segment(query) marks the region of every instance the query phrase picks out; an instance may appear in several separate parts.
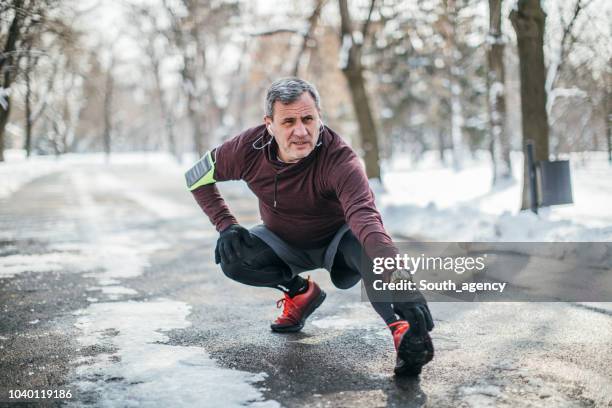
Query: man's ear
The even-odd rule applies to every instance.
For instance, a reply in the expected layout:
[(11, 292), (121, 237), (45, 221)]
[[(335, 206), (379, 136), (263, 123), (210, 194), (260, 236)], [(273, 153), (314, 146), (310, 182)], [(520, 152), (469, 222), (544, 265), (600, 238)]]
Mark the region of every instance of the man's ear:
[(272, 122), (272, 118), (268, 116), (264, 116), (264, 122), (266, 126), (267, 130), (270, 135), (273, 135), (273, 133), (271, 129)]

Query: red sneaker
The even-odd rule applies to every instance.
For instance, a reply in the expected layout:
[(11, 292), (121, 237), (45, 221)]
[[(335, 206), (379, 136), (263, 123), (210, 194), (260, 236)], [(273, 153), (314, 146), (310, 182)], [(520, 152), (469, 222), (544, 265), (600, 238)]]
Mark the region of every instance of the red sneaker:
[(408, 376), (416, 376), (420, 374), (423, 366), (432, 360), (434, 355), (433, 344), (431, 338), (426, 331), (424, 336), (413, 334), (410, 330), (410, 324), (405, 320), (399, 320), (389, 325), (393, 336), (395, 348), (397, 353), (396, 364), (394, 369), (395, 375)]
[(304, 293), (296, 295), (292, 298), (285, 294), (284, 297), (277, 302), (277, 308), (284, 306), (282, 314), (271, 325), (272, 331), (279, 332), (296, 332), (302, 329), (306, 320), (323, 302), (326, 296), (325, 292), (321, 290), (319, 286), (308, 278), (308, 289)]

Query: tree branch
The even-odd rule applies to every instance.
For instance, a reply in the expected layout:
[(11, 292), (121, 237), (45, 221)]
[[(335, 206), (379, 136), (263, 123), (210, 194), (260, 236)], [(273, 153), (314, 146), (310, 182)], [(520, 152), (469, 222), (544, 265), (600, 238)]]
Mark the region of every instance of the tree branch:
[(293, 72), (293, 76), (298, 76), (299, 70), (299, 66), (303, 55), (308, 47), (308, 41), (313, 37), (314, 29), (315, 31), (324, 3), (325, 5), (326, 0), (316, 0), (315, 7), (311, 15), (308, 20), (308, 29), (304, 32), (302, 40), (301, 48), (296, 57)]
[(280, 28), (278, 29), (270, 30), (252, 33), (248, 34), (252, 37), (259, 37), (270, 36), (278, 34), (287, 33), (297, 34), (300, 32), (299, 31), (295, 29), (285, 28)]
[(360, 48), (364, 44), (368, 34), (368, 32), (370, 25), (371, 19), (373, 12), (376, 0), (371, 0), (370, 6), (367, 18), (364, 23), (362, 29), (362, 38), (363, 40), (361, 44), (359, 44)]

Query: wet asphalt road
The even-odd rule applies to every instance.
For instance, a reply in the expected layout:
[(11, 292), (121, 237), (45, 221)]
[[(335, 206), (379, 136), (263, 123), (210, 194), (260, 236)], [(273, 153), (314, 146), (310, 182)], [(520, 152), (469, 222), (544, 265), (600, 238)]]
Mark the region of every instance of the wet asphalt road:
[[(612, 406), (612, 315), (609, 305), (558, 303), (432, 303), (436, 327), (433, 336), (437, 356), (418, 379), (396, 379), (392, 374), (394, 353), (391, 336), (367, 303), (360, 302), (359, 288), (343, 291), (332, 288), (325, 271), (314, 271), (311, 276), (329, 293), (326, 301), (308, 322), (302, 333), (281, 335), (270, 332), (269, 324), (279, 312), (274, 303), (280, 296), (275, 290), (250, 288), (228, 280), (214, 264), (212, 254), (217, 234), (183, 187), (180, 174), (157, 171), (154, 165), (81, 165), (34, 180), (7, 199), (0, 199), (0, 261), (26, 255), (22, 270), (0, 272), (0, 406), (14, 404), (8, 400), (9, 389), (72, 389), (74, 394), (72, 405), (104, 406), (108, 396), (103, 393), (81, 392), (74, 386), (77, 368), (89, 357), (112, 352), (106, 344), (83, 346), (76, 341), (81, 329), (75, 326), (80, 312), (93, 303), (123, 301), (145, 302), (159, 297), (184, 302), (190, 306), (190, 327), (168, 331), (169, 345), (202, 347), (219, 366), (253, 373), (266, 372), (266, 380), (256, 384), (265, 398), (290, 407), (336, 407), (577, 406)], [(99, 236), (122, 237), (146, 245), (157, 241), (165, 244), (148, 250), (142, 273), (130, 277), (128, 260), (105, 259), (105, 246), (93, 246), (90, 263), (64, 261), (80, 255), (82, 242), (100, 242)], [(249, 226), (258, 222), (255, 200), (239, 185), (228, 185), (222, 190), (239, 221)], [(132, 290), (125, 293), (104, 292), (98, 272), (114, 262), (126, 273), (112, 277), (115, 283)], [(117, 394), (131, 387), (117, 377), (104, 379)], [(44, 405), (63, 405), (63, 400), (48, 401)]]

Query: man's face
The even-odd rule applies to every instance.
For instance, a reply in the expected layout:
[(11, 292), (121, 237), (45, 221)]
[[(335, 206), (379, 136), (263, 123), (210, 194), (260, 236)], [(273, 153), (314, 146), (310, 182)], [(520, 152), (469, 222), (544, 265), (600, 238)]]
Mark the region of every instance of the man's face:
[(308, 92), (304, 92), (295, 102), (286, 105), (278, 101), (275, 102), (273, 108), (273, 118), (266, 116), (264, 119), (275, 139), (279, 147), (278, 155), (281, 160), (290, 163), (294, 163), (307, 156), (311, 153), (318, 141), (320, 124), (319, 113), (316, 107), (314, 99)]

